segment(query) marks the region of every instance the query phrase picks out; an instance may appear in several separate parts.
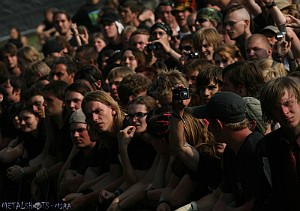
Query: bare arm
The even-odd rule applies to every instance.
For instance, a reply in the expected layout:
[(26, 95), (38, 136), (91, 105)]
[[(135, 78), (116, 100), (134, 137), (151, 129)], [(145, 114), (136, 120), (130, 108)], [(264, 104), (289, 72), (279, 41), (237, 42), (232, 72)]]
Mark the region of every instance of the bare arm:
[(0, 162), (3, 163), (11, 163), (15, 161), (18, 157), (22, 156), (23, 152), (23, 144), (22, 142), (18, 144), (18, 139), (15, 139), (11, 141), (10, 142), (7, 147), (6, 147), (0, 151)]

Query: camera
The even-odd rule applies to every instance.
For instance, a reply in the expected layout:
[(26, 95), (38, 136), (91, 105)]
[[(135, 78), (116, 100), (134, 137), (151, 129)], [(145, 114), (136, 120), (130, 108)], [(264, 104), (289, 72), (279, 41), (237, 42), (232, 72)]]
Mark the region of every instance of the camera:
[(282, 32), (278, 32), (276, 35), (276, 40), (280, 41), (281, 40), (284, 38), (284, 34)]
[(198, 58), (199, 58), (199, 53), (197, 52), (192, 52), (190, 53), (189, 53), (185, 55), (187, 60), (192, 60)]
[(157, 51), (159, 48), (160, 47), (158, 43), (150, 43), (146, 45), (146, 51), (150, 52), (153, 51)]
[(189, 89), (187, 88), (177, 87), (179, 88), (174, 89), (173, 92), (173, 101), (176, 100), (182, 100), (189, 99), (190, 97)]

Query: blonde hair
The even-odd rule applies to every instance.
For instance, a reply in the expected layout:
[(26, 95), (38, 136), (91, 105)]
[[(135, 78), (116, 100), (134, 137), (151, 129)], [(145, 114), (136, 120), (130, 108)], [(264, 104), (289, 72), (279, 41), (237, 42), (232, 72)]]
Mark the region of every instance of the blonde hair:
[(214, 28), (201, 28), (201, 29), (195, 32), (193, 39), (193, 46), (195, 50), (201, 50), (202, 44), (205, 39), (208, 45), (212, 45), (215, 50), (220, 44), (221, 44), (222, 40), (221, 36), (218, 31)]
[(264, 78), (265, 82), (266, 82), (274, 78), (281, 77), (285, 77), (287, 74), (287, 72), (282, 63), (279, 63), (275, 61), (272, 59), (267, 58), (267, 59), (260, 60), (258, 63), (258, 65), (262, 70), (262, 74)]

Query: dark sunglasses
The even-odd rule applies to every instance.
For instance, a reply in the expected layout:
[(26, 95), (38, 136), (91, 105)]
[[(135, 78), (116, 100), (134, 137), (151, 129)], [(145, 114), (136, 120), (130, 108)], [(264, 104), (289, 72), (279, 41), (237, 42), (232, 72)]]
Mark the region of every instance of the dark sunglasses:
[(178, 50), (182, 51), (184, 50), (187, 51), (191, 51), (192, 50), (192, 46), (182, 46), (178, 48), (180, 49)]
[(138, 118), (142, 118), (148, 115), (148, 113), (138, 112), (137, 113), (131, 114), (127, 114), (127, 118), (133, 119), (133, 118), (137, 117)]

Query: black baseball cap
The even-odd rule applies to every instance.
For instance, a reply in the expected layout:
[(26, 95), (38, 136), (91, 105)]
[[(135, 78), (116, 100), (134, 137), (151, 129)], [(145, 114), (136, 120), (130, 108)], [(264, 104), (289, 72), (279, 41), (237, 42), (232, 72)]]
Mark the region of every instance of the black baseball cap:
[(119, 15), (113, 12), (108, 12), (110, 13), (104, 13), (101, 18), (100, 23), (102, 24), (106, 22), (107, 23), (112, 23), (116, 21), (120, 21), (120, 17), (118, 16)]
[(226, 123), (237, 123), (242, 121), (246, 119), (246, 112), (247, 108), (246, 103), (242, 97), (234, 93), (222, 91), (217, 93), (210, 99), (206, 105), (199, 106), (192, 108), (192, 113), (194, 117), (198, 118), (202, 118), (219, 119), (221, 122)]

